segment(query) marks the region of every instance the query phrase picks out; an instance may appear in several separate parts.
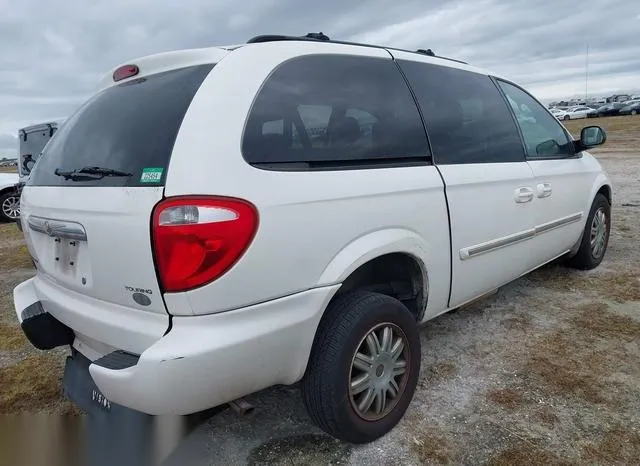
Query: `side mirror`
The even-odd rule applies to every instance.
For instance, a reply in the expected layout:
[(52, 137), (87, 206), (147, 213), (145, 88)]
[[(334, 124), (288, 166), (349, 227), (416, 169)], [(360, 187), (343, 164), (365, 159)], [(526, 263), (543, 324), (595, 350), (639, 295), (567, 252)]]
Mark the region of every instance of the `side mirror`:
[(585, 149), (601, 145), (606, 141), (606, 133), (601, 127), (597, 126), (588, 126), (581, 129), (580, 142), (581, 149)]

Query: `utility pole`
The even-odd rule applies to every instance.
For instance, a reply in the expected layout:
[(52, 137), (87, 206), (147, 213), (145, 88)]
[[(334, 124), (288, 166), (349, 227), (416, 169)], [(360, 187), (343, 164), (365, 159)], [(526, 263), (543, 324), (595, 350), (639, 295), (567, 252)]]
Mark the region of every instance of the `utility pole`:
[(587, 42), (586, 50), (586, 54), (585, 75), (585, 104), (587, 103), (588, 95), (588, 76), (589, 56), (589, 45)]

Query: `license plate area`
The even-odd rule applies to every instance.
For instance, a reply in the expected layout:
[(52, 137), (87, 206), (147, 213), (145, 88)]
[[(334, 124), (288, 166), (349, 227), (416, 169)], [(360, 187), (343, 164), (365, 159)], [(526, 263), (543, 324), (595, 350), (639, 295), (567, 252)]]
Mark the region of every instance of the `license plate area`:
[(63, 378), (63, 392), (66, 398), (88, 413), (97, 412), (110, 412), (112, 408), (112, 404), (99, 390), (90, 375), (89, 370), (90, 360), (74, 350), (71, 356), (67, 358)]
[(87, 242), (52, 236), (53, 237), (46, 236), (39, 238), (38, 264), (39, 268), (47, 274), (53, 276), (57, 280), (67, 285), (71, 285), (74, 287), (87, 287), (91, 286), (90, 264), (88, 258), (89, 253)]
[(79, 223), (44, 219), (37, 217), (29, 217), (29, 242), (34, 254), (34, 259), (39, 271), (51, 276), (57, 281), (74, 289), (83, 289), (91, 286), (92, 282), (88, 242), (84, 228)]
[(57, 237), (50, 238), (51, 248), (53, 251), (53, 264), (63, 273), (73, 275), (78, 268), (79, 254), (80, 245), (79, 245), (77, 240), (70, 240)]

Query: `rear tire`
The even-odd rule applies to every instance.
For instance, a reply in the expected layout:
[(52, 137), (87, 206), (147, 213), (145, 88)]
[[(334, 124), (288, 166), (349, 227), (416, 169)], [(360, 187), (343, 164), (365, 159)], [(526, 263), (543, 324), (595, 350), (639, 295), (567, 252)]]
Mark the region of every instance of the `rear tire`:
[(401, 420), (414, 394), (420, 369), (421, 358), (419, 333), (415, 318), (401, 302), (391, 297), (373, 292), (356, 291), (337, 298), (328, 307), (317, 331), (307, 369), (301, 385), (302, 397), (306, 408), (314, 423), (327, 433), (341, 440), (357, 444), (370, 442), (388, 433)]
[(639, 113), (635, 110), (632, 110), (631, 113), (631, 115), (636, 115)]
[(563, 120), (566, 121), (570, 119), (569, 115), (564, 115)]
[(611, 207), (606, 197), (599, 193), (595, 198), (585, 225), (581, 242), (577, 253), (567, 261), (567, 265), (571, 267), (583, 270), (589, 270), (597, 267), (603, 259), (607, 249), (611, 225)]

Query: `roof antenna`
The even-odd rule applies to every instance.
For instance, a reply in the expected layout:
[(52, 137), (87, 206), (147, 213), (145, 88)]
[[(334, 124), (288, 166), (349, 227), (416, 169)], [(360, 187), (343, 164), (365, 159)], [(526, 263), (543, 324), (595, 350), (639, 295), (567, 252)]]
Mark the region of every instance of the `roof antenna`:
[(330, 38), (321, 32), (317, 33), (309, 33), (304, 37), (317, 40), (327, 41), (330, 41)]
[(415, 52), (423, 54), (430, 56), (434, 56), (435, 58), (435, 53), (430, 49), (419, 49)]

